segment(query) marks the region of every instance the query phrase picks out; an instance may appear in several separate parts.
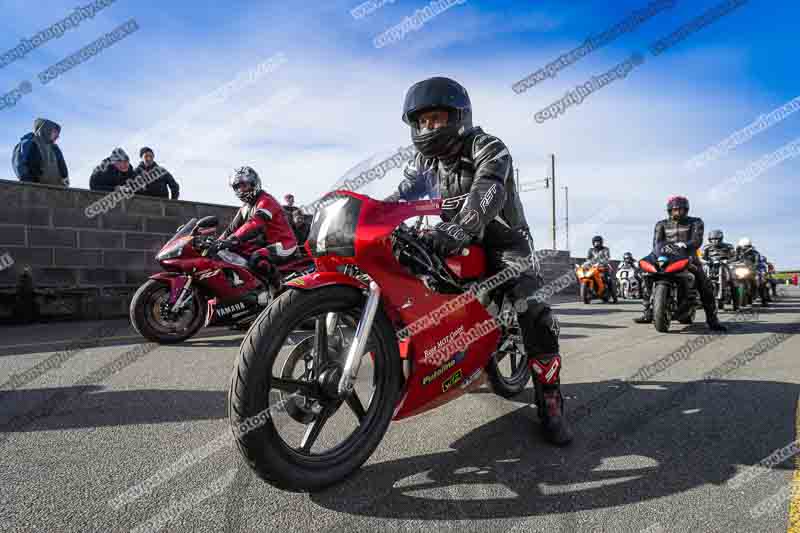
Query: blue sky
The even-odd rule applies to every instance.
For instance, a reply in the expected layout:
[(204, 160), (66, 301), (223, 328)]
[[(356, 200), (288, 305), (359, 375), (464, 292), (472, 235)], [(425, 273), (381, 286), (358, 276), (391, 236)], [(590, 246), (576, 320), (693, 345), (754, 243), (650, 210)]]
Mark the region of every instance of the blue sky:
[[(443, 74), (465, 84), (472, 98), (474, 122), (507, 143), (524, 182), (545, 177), (550, 153), (557, 154), (557, 180), (570, 188), (571, 249), (584, 253), (594, 232), (603, 234), (616, 257), (628, 250), (639, 256), (647, 253), (654, 223), (663, 216), (665, 199), (674, 193), (690, 196), (693, 214), (704, 218), (707, 232), (720, 227), (732, 242), (745, 234), (780, 267), (800, 267), (800, 249), (794, 227), (799, 195), (796, 185), (800, 156), (781, 162), (722, 201), (711, 198), (709, 190), (763, 156), (780, 148), (800, 135), (800, 113), (796, 113), (699, 170), (687, 171), (684, 162), (800, 94), (796, 47), (800, 4), (787, 1), (749, 2), (655, 58), (647, 46), (720, 2), (683, 0), (522, 94), (514, 94), (511, 85), (646, 5), (649, 1), (555, 1), (469, 0), (451, 7), (400, 41), (376, 50), (372, 39), (428, 3), (420, 0), (395, 0), (358, 21), (349, 13), (360, 1), (292, 2), (237, 1), (234, 8), (219, 2), (118, 0), (111, 6), (0, 70), (0, 95), (29, 80), (34, 89), (11, 108), (0, 111), (0, 157), (9, 160), (14, 145), (39, 115), (59, 122), (64, 128), (59, 142), (67, 158), (73, 187), (87, 187), (90, 170), (118, 144), (136, 159), (142, 144), (155, 148), (157, 159), (180, 180), (184, 199), (234, 204), (225, 179), (233, 167), (249, 163), (259, 171), (269, 191), (277, 196), (292, 191), (300, 204), (315, 200), (359, 162), (384, 155), (410, 143), (409, 130), (400, 120), (403, 95), (411, 84), (426, 77)], [(73, 12), (76, 2), (38, 0), (34, 2), (0, 1), (0, 54)], [(638, 52), (645, 55), (645, 63), (554, 119), (539, 125), (532, 116), (574, 88)], [(141, 29), (45, 86), (35, 75), (133, 17)], [(549, 191), (523, 193), (526, 213), (539, 248), (550, 246)], [(388, 193), (401, 177), (396, 171), (364, 190), (376, 196)], [(249, 77), (279, 52), (287, 60), (272, 71)], [(209, 102), (208, 95), (239, 78), (224, 101)], [(559, 220), (559, 247), (565, 244), (564, 224)], [(559, 191), (559, 219), (564, 217), (563, 191)]]

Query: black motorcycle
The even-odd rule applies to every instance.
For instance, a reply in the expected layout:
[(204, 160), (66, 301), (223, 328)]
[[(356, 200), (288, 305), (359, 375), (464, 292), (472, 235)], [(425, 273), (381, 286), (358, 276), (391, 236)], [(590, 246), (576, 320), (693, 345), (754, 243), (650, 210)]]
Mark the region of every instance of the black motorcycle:
[(706, 274), (713, 286), (715, 296), (719, 310), (724, 310), (727, 303), (731, 302), (735, 312), (739, 309), (738, 303), (734, 296), (734, 286), (732, 281), (727, 259), (711, 258), (703, 264)]
[(647, 285), (652, 286), (649, 296), (653, 315), (653, 323), (656, 330), (663, 333), (668, 332), (672, 320), (676, 320), (682, 324), (693, 324), (697, 309), (702, 307), (699, 292), (696, 286), (696, 276), (690, 271), (690, 257), (685, 249), (679, 248), (671, 244), (657, 245), (653, 253), (639, 261)]

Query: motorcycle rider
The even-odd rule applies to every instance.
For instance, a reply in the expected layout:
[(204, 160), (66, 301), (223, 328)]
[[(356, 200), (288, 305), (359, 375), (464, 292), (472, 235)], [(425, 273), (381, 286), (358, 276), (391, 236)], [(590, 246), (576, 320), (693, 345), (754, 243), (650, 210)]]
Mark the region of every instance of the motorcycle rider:
[(229, 184), (237, 197), (242, 201), (243, 205), (215, 244), (215, 249), (230, 249), (248, 258), (248, 265), (254, 271), (264, 276), (276, 290), (280, 285), (280, 277), (275, 266), (282, 264), (291, 259), (297, 248), (297, 242), (294, 232), (288, 222), (283, 209), (276, 199), (263, 190), (260, 178), (254, 169), (248, 166), (235, 169), (229, 180)]
[(767, 256), (762, 256), (762, 261), (766, 264), (767, 270), (767, 278), (769, 282), (773, 296), (777, 296), (777, 281), (775, 278), (775, 273), (776, 271), (773, 263), (769, 262)]
[[(425, 197), (442, 199), (442, 221), (434, 227), (431, 238), (435, 249), (443, 256), (457, 254), (473, 240), (485, 246), (491, 274), (532, 258), (533, 249), (529, 230), (515, 184), (512, 159), (508, 149), (501, 140), (473, 126), (471, 102), (466, 89), (452, 79), (435, 76), (414, 84), (406, 94), (402, 119), (410, 127), (412, 140), (419, 153), (405, 165), (403, 180), (394, 194), (385, 201), (416, 200)], [(517, 299), (518, 318), (536, 389), (536, 402), (545, 438), (553, 444), (564, 445), (572, 441), (572, 433), (564, 414), (564, 400), (560, 390), (559, 324), (549, 306), (532, 298), (540, 285), (533, 266), (513, 280), (509, 290)]]
[(746, 261), (752, 265), (754, 269), (757, 269), (761, 261), (761, 257), (758, 251), (754, 247), (750, 238), (748, 237), (744, 237), (739, 240), (735, 251), (737, 260)]
[[(724, 233), (718, 229), (710, 232), (707, 244), (702, 249), (702, 260), (707, 263), (716, 260), (723, 261), (729, 261), (735, 258), (735, 248), (731, 244), (724, 242)], [(724, 262), (720, 264), (722, 270), (719, 275), (719, 280), (721, 289), (731, 278), (731, 274), (729, 268)]]
[(587, 261), (596, 262), (600, 263), (606, 266), (606, 270), (603, 274), (605, 283), (610, 293), (616, 297), (615, 277), (610, 260), (611, 258), (610, 249), (604, 245), (603, 236), (597, 235), (592, 238), (592, 247), (587, 252)]
[(736, 256), (735, 248), (730, 244), (724, 242), (724, 233), (720, 230), (714, 230), (709, 234), (708, 243), (702, 249), (702, 257), (705, 262), (713, 259), (728, 260), (732, 259)]
[[(712, 287), (697, 257), (697, 250), (703, 245), (704, 222), (700, 218), (688, 216), (690, 205), (688, 199), (682, 196), (673, 196), (667, 200), (667, 212), (669, 217), (657, 223), (654, 229), (653, 250), (667, 244), (686, 251), (690, 260), (690, 269), (695, 278), (696, 286), (700, 294), (703, 307), (705, 311), (707, 326), (713, 331), (724, 331), (728, 330), (718, 320), (716, 302)], [(637, 323), (651, 323), (653, 319), (653, 312), (651, 306), (650, 297), (643, 300), (644, 307), (642, 316), (633, 320)], [(652, 282), (647, 280), (647, 293), (652, 295)]]
[(634, 277), (640, 289), (640, 297), (643, 290), (643, 282), (642, 278), (641, 271), (632, 253), (630, 252), (625, 252), (623, 256), (622, 267), (632, 268), (634, 272)]

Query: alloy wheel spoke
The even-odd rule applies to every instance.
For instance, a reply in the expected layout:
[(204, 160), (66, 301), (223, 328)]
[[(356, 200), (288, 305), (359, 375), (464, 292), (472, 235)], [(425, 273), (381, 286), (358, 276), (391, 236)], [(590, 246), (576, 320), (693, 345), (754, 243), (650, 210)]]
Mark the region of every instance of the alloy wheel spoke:
[(300, 448), (304, 453), (310, 453), (311, 449), (318, 438), (325, 424), (336, 409), (329, 407), (323, 409), (320, 413), (308, 426), (301, 441)]
[(358, 420), (360, 425), (366, 415), (366, 412), (362, 403), (357, 393), (354, 388), (351, 394), (347, 396), (346, 401), (347, 404)]
[(271, 388), (280, 390), (289, 393), (298, 393), (307, 397), (316, 397), (316, 394), (314, 384), (310, 382), (274, 377), (271, 378)]

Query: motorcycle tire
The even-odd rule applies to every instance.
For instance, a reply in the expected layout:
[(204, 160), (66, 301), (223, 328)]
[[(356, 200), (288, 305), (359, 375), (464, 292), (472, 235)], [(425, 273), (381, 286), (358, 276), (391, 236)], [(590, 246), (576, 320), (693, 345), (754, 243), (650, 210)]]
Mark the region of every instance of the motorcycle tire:
[(724, 311), (725, 309), (726, 303), (724, 299), (719, 299), (717, 302), (718, 310), (720, 311)]
[(513, 372), (511, 376), (507, 377), (502, 374), (496, 356), (491, 357), (485, 368), (489, 383), (493, 392), (499, 396), (508, 399), (512, 398), (520, 394), (524, 391), (531, 376), (531, 372), (528, 363), (528, 358), (523, 349), (520, 355), (520, 360), (517, 364), (517, 370)]
[(768, 290), (766, 287), (762, 287), (759, 291), (760, 292), (761, 306), (763, 307), (767, 307), (769, 306), (769, 302), (770, 300)]
[(665, 333), (669, 331), (671, 319), (671, 314), (669, 309), (670, 299), (670, 289), (668, 285), (664, 284), (658, 284), (654, 287), (653, 300), (653, 323), (655, 328), (658, 332)]
[(580, 290), (580, 297), (584, 304), (590, 304), (592, 298), (591, 291), (587, 284), (582, 284)]
[(154, 304), (153, 300), (160, 292), (164, 292), (168, 295), (170, 291), (169, 285), (163, 281), (151, 279), (144, 283), (136, 292), (131, 301), (129, 312), (131, 322), (135, 330), (147, 340), (161, 344), (174, 344), (182, 342), (192, 337), (205, 325), (207, 305), (205, 300), (195, 289), (191, 305), (193, 314), (186, 328), (179, 332), (170, 332), (158, 327), (151, 312)]
[(740, 286), (735, 287), (734, 300), (734, 308), (737, 310), (741, 309), (747, 306), (747, 295), (744, 287)]
[(379, 308), (376, 313), (369, 342), (375, 362), (383, 371), (375, 370), (375, 388), (368, 406), (364, 406), (363, 418), (355, 431), (340, 444), (322, 454), (313, 455), (290, 447), (281, 437), (270, 415), (264, 424), (245, 433), (237, 431), (241, 424), (270, 408), (269, 399), (273, 379), (273, 366), (284, 345), (284, 341), (295, 327), (309, 317), (328, 312), (361, 311), (365, 302), (364, 293), (352, 287), (330, 286), (310, 291), (291, 289), (279, 296), (266, 311), (261, 314), (244, 339), (232, 374), (227, 404), (227, 413), (238, 449), (248, 465), (263, 480), (279, 489), (295, 492), (313, 492), (342, 481), (360, 468), (369, 458), (380, 443), (390, 423), (399, 398), (403, 376), (397, 338), (391, 322)]

